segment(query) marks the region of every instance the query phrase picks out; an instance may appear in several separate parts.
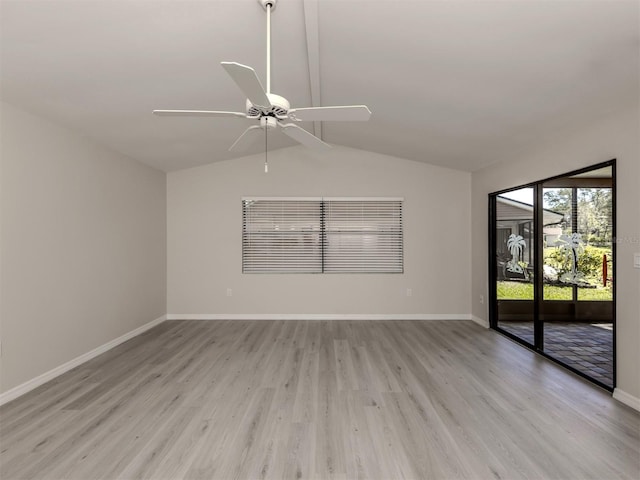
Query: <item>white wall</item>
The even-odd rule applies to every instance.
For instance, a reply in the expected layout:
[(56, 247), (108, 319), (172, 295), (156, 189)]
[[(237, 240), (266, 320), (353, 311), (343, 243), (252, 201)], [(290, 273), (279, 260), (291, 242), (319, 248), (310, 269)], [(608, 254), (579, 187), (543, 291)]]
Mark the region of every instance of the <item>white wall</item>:
[(488, 274), (487, 256), (488, 248), (488, 193), (539, 180), (612, 159), (617, 159), (617, 255), (616, 263), (617, 323), (617, 387), (636, 399), (640, 398), (640, 269), (633, 269), (633, 252), (640, 252), (640, 130), (639, 112), (637, 103), (626, 111), (611, 116), (577, 132), (540, 145), (535, 151), (517, 153), (512, 161), (490, 167), (473, 173), (472, 180), (472, 253), (473, 260), (472, 293), (472, 307), (474, 316), (488, 320), (487, 305), (479, 302), (480, 295), (487, 296)]
[(164, 315), (166, 295), (166, 174), (106, 150), (70, 131), (3, 103), (1, 109), (1, 227), (0, 332), (2, 343), (0, 374), (0, 391), (5, 392)]
[[(470, 213), (470, 174), (397, 158), (336, 146), (329, 153), (315, 154), (300, 146), (269, 152), (270, 173), (264, 174), (262, 154), (168, 173), (168, 314), (444, 314), (469, 316), (470, 310)], [(404, 274), (379, 274), (251, 275), (241, 273), (241, 200), (245, 196), (404, 196)], [(226, 297), (227, 288), (233, 289), (233, 296)], [(407, 297), (406, 288), (412, 288), (413, 296)]]

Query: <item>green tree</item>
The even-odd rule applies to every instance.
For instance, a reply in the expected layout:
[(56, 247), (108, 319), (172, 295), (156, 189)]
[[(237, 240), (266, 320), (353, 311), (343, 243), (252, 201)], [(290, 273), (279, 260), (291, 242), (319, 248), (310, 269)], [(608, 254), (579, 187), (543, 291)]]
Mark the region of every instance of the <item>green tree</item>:
[(543, 194), (543, 208), (563, 214), (563, 219), (560, 225), (564, 234), (580, 233), (585, 243), (598, 246), (605, 246), (612, 241), (612, 217), (613, 199), (612, 188), (576, 188), (577, 217), (577, 232), (572, 232), (572, 216), (576, 214), (572, 209), (573, 188), (545, 188)]
[(587, 244), (603, 246), (612, 241), (612, 215), (613, 197), (611, 188), (577, 188), (578, 196), (578, 230), (583, 236)]
[(562, 214), (563, 218), (560, 224), (564, 234), (571, 233), (572, 196), (572, 188), (545, 188), (543, 192), (543, 208), (549, 210)]

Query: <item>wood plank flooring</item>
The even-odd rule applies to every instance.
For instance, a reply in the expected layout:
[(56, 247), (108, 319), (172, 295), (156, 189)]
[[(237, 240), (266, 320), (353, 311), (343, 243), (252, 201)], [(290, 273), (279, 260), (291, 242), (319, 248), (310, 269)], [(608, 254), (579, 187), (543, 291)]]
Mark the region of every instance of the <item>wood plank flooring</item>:
[(464, 321), (168, 321), (0, 408), (0, 477), (4, 479), (398, 479), (636, 479), (640, 477), (640, 414), (612, 399), (610, 395), (496, 333)]

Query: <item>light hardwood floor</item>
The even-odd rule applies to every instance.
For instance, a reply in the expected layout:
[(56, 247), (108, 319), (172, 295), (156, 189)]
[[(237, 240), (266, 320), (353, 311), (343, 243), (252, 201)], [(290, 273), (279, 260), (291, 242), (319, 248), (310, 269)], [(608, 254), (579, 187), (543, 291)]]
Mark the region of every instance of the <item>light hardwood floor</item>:
[(434, 479), (637, 479), (640, 475), (640, 415), (602, 391), (494, 332), (465, 321), (168, 321), (0, 408), (0, 478), (9, 479), (260, 479)]

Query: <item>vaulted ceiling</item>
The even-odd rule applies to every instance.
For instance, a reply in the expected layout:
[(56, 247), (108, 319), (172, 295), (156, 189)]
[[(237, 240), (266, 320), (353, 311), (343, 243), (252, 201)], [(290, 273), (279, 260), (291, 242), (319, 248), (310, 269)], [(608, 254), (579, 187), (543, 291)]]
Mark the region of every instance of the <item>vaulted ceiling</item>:
[[(287, 98), (293, 106), (367, 104), (373, 113), (370, 122), (301, 124), (326, 142), (469, 171), (504, 160), (543, 141), (638, 102), (640, 65), (639, 2), (572, 0), (439, 1), (397, 0), (279, 0), (272, 17), (272, 91)], [(2, 0), (0, 29), (2, 100), (64, 125), (116, 151), (167, 171), (243, 156), (227, 149), (250, 123), (242, 118), (161, 118), (151, 115), (152, 109), (199, 109), (244, 111), (244, 96), (222, 68), (220, 61), (235, 61), (253, 67), (264, 82), (265, 72), (266, 15), (257, 0), (42, 0)], [(285, 135), (270, 135), (269, 149), (294, 145)]]

